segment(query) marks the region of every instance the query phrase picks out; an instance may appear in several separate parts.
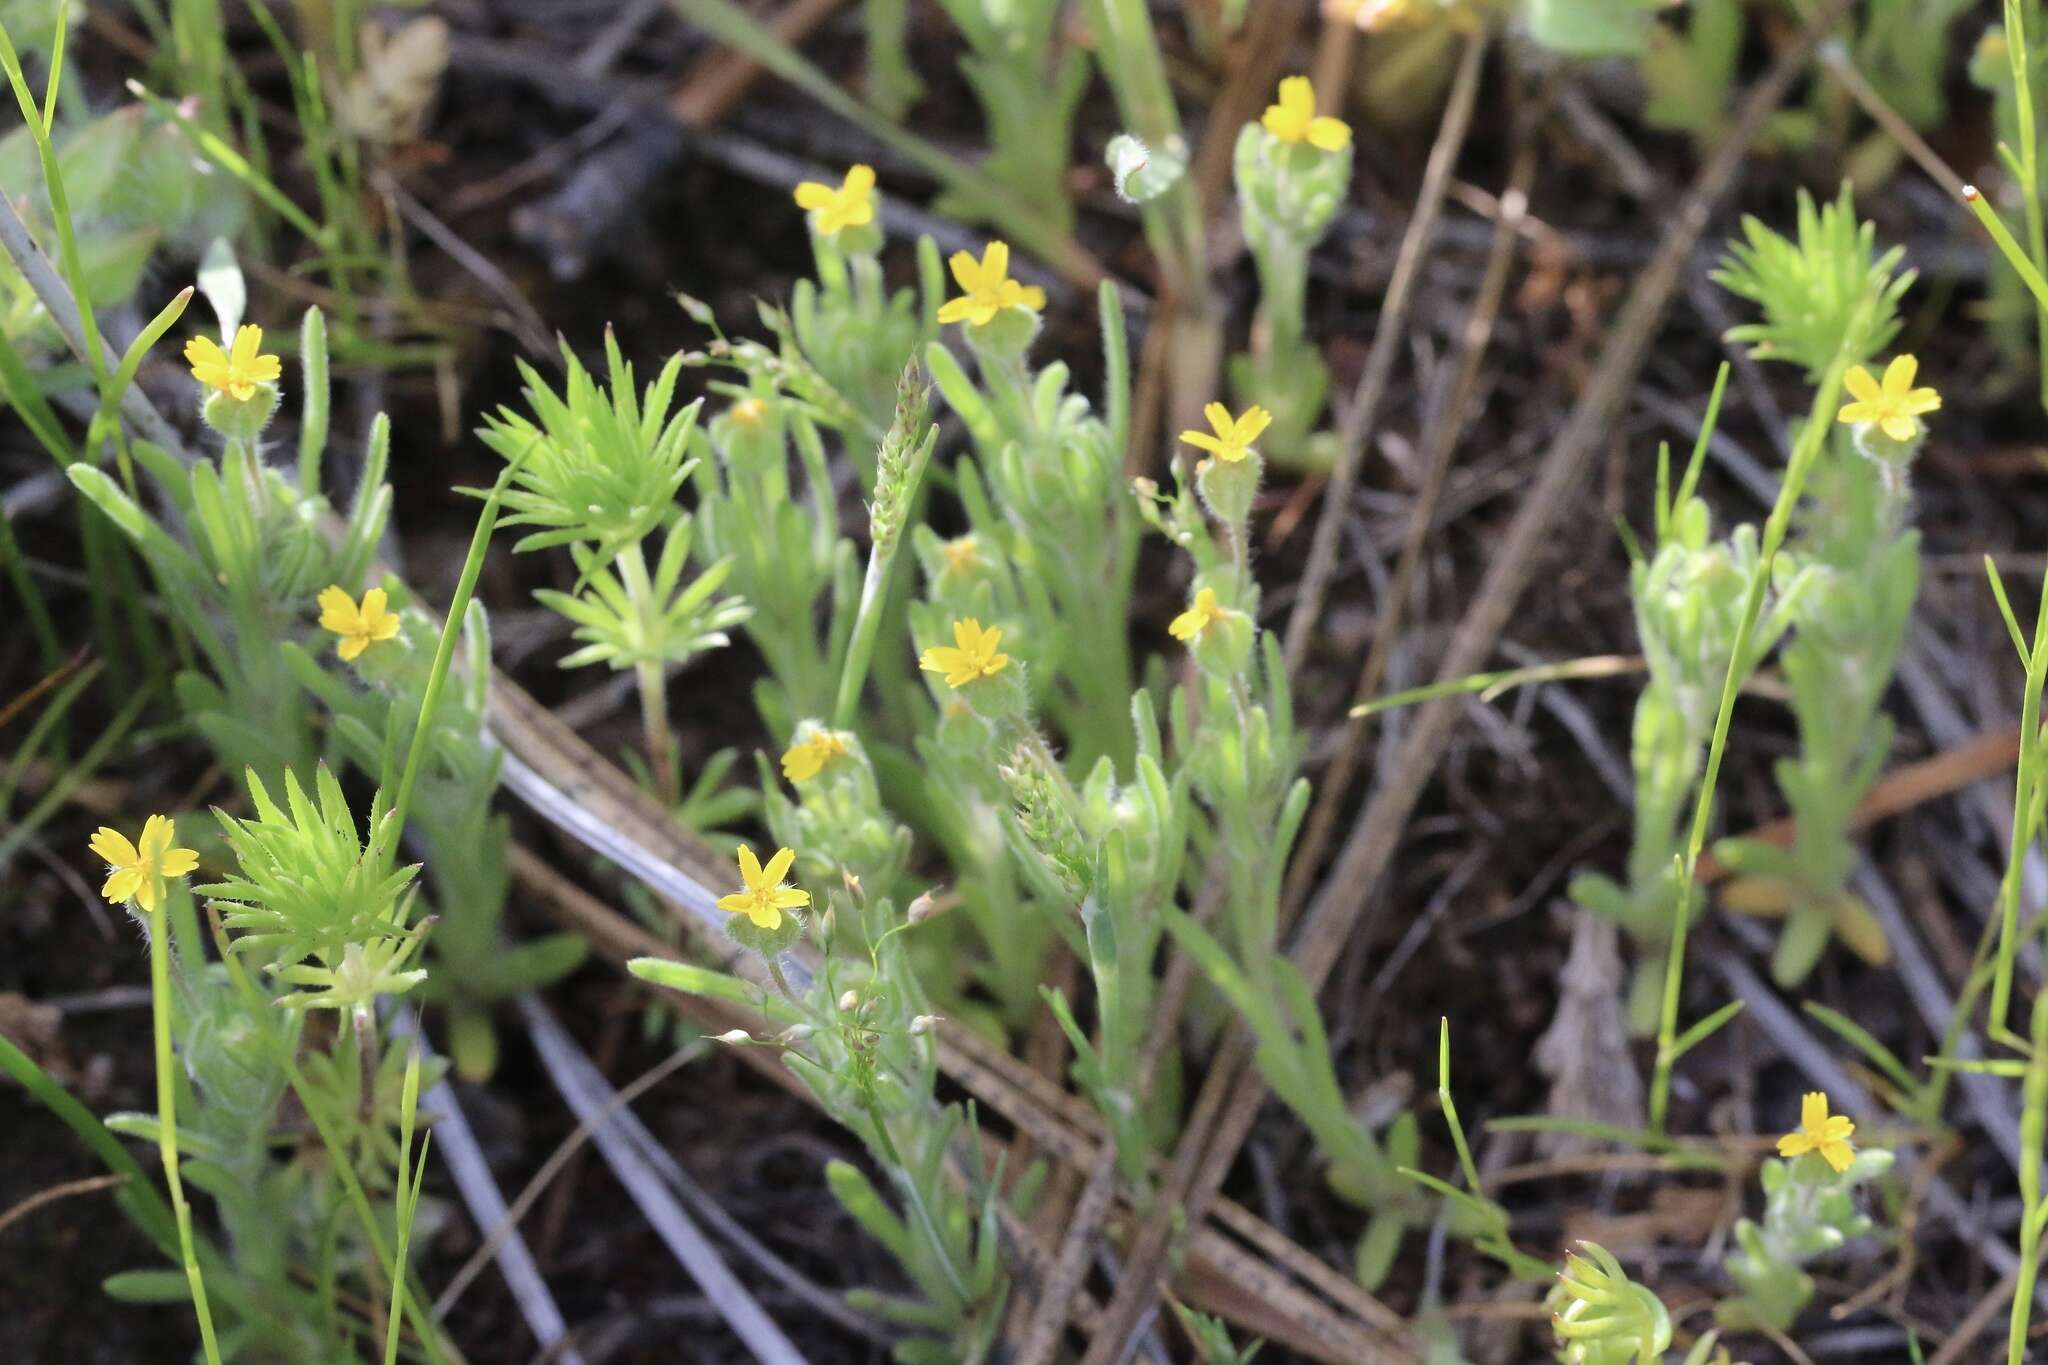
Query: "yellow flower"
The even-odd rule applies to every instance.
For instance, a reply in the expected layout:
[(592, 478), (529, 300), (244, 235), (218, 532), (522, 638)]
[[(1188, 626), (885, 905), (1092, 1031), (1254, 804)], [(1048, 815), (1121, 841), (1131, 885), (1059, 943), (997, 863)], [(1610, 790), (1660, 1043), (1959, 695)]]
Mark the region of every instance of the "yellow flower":
[(734, 914), (745, 914), (759, 928), (773, 930), (781, 925), (784, 909), (806, 906), (810, 903), (809, 893), (786, 886), (785, 878), (793, 863), (795, 853), (787, 848), (778, 849), (764, 869), (749, 846), (741, 845), (737, 851), (737, 858), (745, 890), (718, 898), (718, 908)]
[(320, 593), (317, 600), (322, 612), (319, 623), (322, 627), (340, 636), (337, 652), (344, 661), (352, 661), (374, 643), (390, 639), (397, 635), (400, 627), (399, 617), (387, 609), (387, 593), (381, 588), (370, 589), (364, 594), (360, 608), (340, 585), (331, 585)]
[(1777, 1148), (1781, 1157), (1792, 1158), (1808, 1152), (1817, 1152), (1838, 1173), (1846, 1170), (1854, 1159), (1854, 1148), (1847, 1140), (1854, 1130), (1854, 1123), (1846, 1116), (1829, 1114), (1827, 1097), (1824, 1092), (1808, 1092), (1803, 1096), (1800, 1128), (1779, 1138)]
[(945, 562), (943, 573), (948, 576), (965, 573), (982, 564), (975, 535), (967, 534), (942, 543), (940, 548)]
[(1273, 419), (1269, 411), (1258, 405), (1251, 406), (1240, 416), (1233, 419), (1224, 405), (1218, 402), (1211, 402), (1204, 408), (1204, 414), (1214, 431), (1214, 435), (1192, 430), (1184, 430), (1179, 437), (1182, 442), (1213, 453), (1227, 464), (1243, 461), (1251, 451), (1253, 442), (1269, 427)]
[(279, 357), (259, 353), (262, 343), (262, 328), (246, 323), (237, 330), (230, 352), (226, 352), (209, 337), (196, 336), (187, 341), (184, 354), (195, 379), (240, 401), (250, 400), (259, 385), (277, 382), (282, 372)]
[(937, 319), (942, 325), (966, 321), (978, 327), (986, 325), (1002, 310), (1009, 307), (1022, 307), (1035, 312), (1044, 308), (1046, 300), (1043, 290), (1035, 286), (1026, 286), (1008, 277), (1009, 247), (1004, 241), (991, 241), (979, 262), (967, 251), (956, 252), (949, 261), (952, 274), (965, 295), (947, 302), (939, 310)]
[(197, 867), (198, 857), (195, 851), (171, 846), (175, 837), (174, 821), (164, 815), (153, 815), (147, 818), (138, 845), (110, 827), (100, 827), (90, 840), (90, 848), (108, 863), (111, 871), (100, 892), (107, 901), (118, 904), (133, 900), (147, 913), (154, 913), (162, 903), (164, 878), (184, 877)]
[(1009, 657), (996, 651), (1003, 633), (1000, 628), (983, 629), (977, 619), (967, 618), (953, 623), (954, 646), (936, 646), (926, 649), (920, 659), (920, 669), (944, 674), (947, 685), (957, 688), (982, 678), (992, 677), (1007, 665)]
[(1920, 428), (1917, 416), (1940, 409), (1941, 399), (1936, 389), (1912, 387), (1917, 374), (1917, 358), (1903, 354), (1894, 358), (1885, 370), (1881, 386), (1862, 365), (1851, 368), (1843, 382), (1856, 401), (1845, 404), (1838, 413), (1839, 423), (1875, 424), (1892, 440), (1902, 442), (1913, 440)]
[(1191, 641), (1197, 638), (1211, 625), (1226, 616), (1234, 614), (1231, 609), (1219, 604), (1213, 589), (1205, 587), (1199, 589), (1191, 606), (1175, 617), (1169, 626), (1169, 633), (1178, 640)]
[(768, 412), (766, 403), (760, 397), (750, 396), (732, 405), (728, 410), (728, 415), (733, 422), (749, 429), (758, 428), (766, 419)]
[(1317, 115), (1313, 87), (1308, 78), (1296, 76), (1283, 79), (1279, 87), (1279, 103), (1267, 107), (1261, 119), (1262, 127), (1278, 141), (1289, 144), (1307, 143), (1321, 150), (1331, 152), (1342, 150), (1351, 140), (1351, 130), (1347, 124), (1336, 118)]
[(828, 730), (819, 730), (810, 738), (792, 745), (782, 754), (781, 763), (784, 776), (793, 783), (802, 783), (814, 777), (835, 759), (848, 753), (844, 733)]
[(830, 237), (847, 228), (865, 226), (875, 219), (873, 195), (876, 179), (873, 167), (857, 163), (848, 170), (841, 185), (836, 189), (823, 183), (807, 181), (796, 186), (794, 197), (799, 206), (815, 214), (814, 225), (820, 235)]

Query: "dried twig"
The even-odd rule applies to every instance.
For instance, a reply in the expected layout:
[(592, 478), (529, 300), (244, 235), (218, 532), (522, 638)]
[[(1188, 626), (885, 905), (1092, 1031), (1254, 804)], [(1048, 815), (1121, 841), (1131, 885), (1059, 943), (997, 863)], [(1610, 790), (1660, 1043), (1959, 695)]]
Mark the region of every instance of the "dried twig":
[(530, 995), (516, 1002), (552, 1082), (581, 1121), (594, 1125), (594, 1143), (665, 1244), (750, 1352), (765, 1365), (806, 1365), (803, 1356), (745, 1288), (671, 1192), (645, 1154), (649, 1146), (659, 1150), (650, 1137), (639, 1143), (627, 1135), (632, 1130), (646, 1133), (630, 1109), (615, 1105), (611, 1087), (544, 1007)]
[[(536, 1343), (564, 1365), (581, 1365), (582, 1358), (574, 1346), (563, 1317), (519, 1230), (507, 1224), (507, 1206), (452, 1085), (444, 1079), (421, 1097), (421, 1112), (433, 1115), (434, 1150), (450, 1172), (475, 1226), (483, 1233), (506, 1225), (493, 1256)], [(388, 1022), (393, 1036), (413, 1038), (424, 1055), (428, 1045), (410, 1009), (391, 1009)]]

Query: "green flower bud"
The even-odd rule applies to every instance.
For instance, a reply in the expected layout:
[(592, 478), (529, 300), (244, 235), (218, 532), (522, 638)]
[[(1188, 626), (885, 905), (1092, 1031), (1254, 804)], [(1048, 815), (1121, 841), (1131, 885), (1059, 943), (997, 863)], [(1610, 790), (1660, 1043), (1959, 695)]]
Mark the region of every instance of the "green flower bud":
[(280, 389), (272, 383), (257, 386), (248, 399), (238, 399), (226, 391), (212, 391), (202, 406), (202, 417), (208, 426), (228, 440), (254, 442), (270, 422), (280, 402)]
[(1198, 492), (1214, 517), (1228, 526), (1242, 528), (1247, 520), (1263, 474), (1263, 459), (1254, 451), (1235, 461), (1218, 458), (1205, 459), (1196, 466), (1196, 484)]

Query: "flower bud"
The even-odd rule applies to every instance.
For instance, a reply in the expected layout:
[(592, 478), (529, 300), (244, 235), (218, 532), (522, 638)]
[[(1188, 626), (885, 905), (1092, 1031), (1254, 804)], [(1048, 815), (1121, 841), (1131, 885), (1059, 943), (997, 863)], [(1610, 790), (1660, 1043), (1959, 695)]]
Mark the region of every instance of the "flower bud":
[(1211, 457), (1202, 460), (1196, 468), (1196, 486), (1203, 500), (1217, 520), (1234, 527), (1242, 527), (1247, 521), (1263, 473), (1263, 462), (1255, 451), (1234, 462)]
[(736, 1028), (716, 1036), (715, 1041), (727, 1044), (742, 1044), (752, 1042), (752, 1036), (745, 1030)]
[(247, 400), (236, 399), (226, 391), (211, 391), (202, 406), (202, 416), (207, 425), (227, 439), (253, 443), (268, 425), (280, 402), (280, 389), (274, 384), (260, 384)]

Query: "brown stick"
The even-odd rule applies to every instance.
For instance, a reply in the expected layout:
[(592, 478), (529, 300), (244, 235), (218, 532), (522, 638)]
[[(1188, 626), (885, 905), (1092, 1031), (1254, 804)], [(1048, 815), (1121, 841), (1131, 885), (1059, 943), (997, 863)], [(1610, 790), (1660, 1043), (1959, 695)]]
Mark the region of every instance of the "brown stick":
[[(750, 58), (721, 46), (699, 58), (675, 89), (667, 105), (672, 116), (686, 127), (697, 128), (715, 124), (737, 106), (763, 74), (762, 68)], [(765, 25), (769, 33), (782, 43), (793, 46), (803, 41), (838, 9), (843, 0), (793, 0)]]
[[(1478, 391), (1480, 374), (1503, 296), (1536, 165), (1534, 141), (1525, 137), (1512, 162), (1509, 191), (1502, 196), (1482, 280), (1462, 336), (1460, 366), (1441, 417), (1430, 434), (1424, 460), (1424, 478), (1412, 504), (1395, 572), (1382, 600), (1385, 604), (1354, 693), (1354, 704), (1364, 704), (1378, 692), (1392, 654), (1455, 451), (1464, 430), (1465, 415)], [(1314, 871), (1320, 865), (1342, 803), (1362, 759), (1366, 716), (1349, 716), (1336, 756), (1324, 775), (1286, 882), (1283, 903), (1300, 904), (1305, 900)]]

